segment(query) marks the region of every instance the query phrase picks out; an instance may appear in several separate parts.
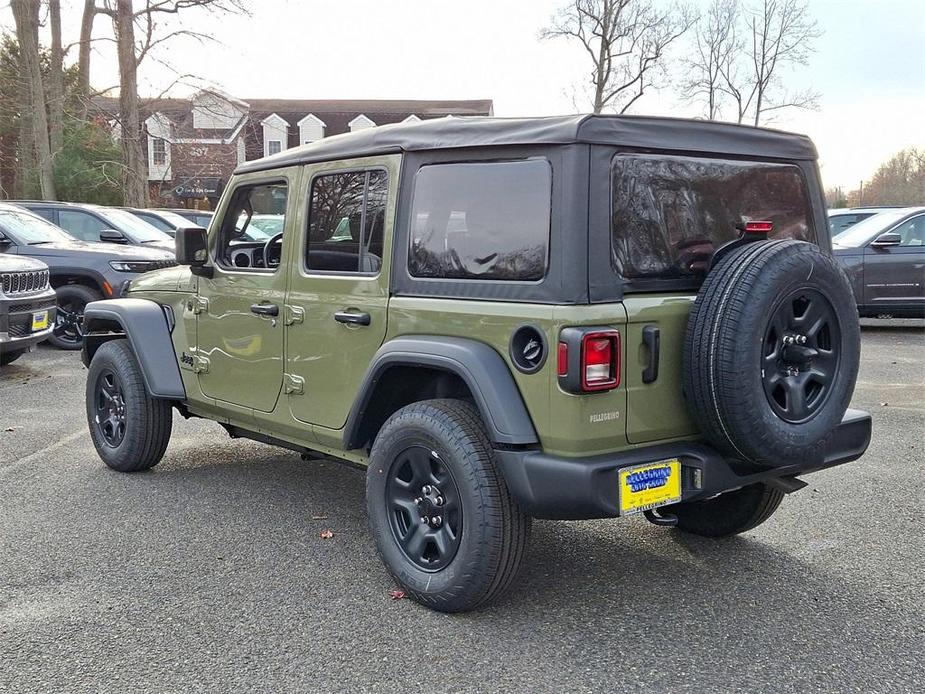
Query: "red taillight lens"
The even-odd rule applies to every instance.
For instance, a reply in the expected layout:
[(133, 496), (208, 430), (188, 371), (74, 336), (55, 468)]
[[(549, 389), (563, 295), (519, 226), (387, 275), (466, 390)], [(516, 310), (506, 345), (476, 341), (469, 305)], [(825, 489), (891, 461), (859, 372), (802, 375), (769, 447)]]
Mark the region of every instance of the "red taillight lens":
[(773, 231), (773, 222), (769, 221), (749, 221), (745, 223), (745, 233), (758, 233), (765, 234)]
[(586, 391), (595, 391), (616, 388), (619, 384), (619, 333), (615, 331), (587, 333), (582, 339), (581, 376), (582, 389)]
[(558, 343), (557, 362), (557, 375), (561, 377), (568, 375), (568, 345), (563, 342)]

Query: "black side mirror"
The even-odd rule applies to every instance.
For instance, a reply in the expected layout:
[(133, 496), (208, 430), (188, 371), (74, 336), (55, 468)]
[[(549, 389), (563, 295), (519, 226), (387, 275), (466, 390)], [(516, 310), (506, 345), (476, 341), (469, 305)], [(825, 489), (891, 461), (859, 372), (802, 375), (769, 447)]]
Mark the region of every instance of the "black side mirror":
[(901, 245), (902, 241), (902, 237), (899, 233), (891, 232), (887, 232), (877, 237), (870, 245), (876, 248), (883, 248)]
[(112, 229), (107, 229), (100, 231), (99, 238), (101, 242), (115, 243), (120, 244), (127, 244), (128, 240), (122, 232)]
[(178, 264), (190, 266), (192, 274), (208, 277), (212, 277), (212, 268), (206, 265), (208, 258), (207, 235), (206, 230), (201, 227), (192, 226), (177, 228), (175, 238), (175, 251)]

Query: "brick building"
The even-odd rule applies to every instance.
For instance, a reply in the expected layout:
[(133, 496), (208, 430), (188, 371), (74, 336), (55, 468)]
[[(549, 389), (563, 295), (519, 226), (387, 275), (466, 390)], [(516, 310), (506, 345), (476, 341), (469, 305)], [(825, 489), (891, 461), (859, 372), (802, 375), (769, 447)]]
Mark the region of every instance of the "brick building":
[[(240, 163), (333, 135), (394, 123), (452, 116), (493, 116), (492, 100), (446, 101), (402, 100), (330, 100), (238, 99), (217, 91), (203, 90), (189, 99), (156, 99), (145, 103), (143, 110), (151, 197), (157, 204), (194, 207), (213, 207), (233, 170)], [(103, 97), (95, 101), (98, 114), (116, 124), (118, 99)]]

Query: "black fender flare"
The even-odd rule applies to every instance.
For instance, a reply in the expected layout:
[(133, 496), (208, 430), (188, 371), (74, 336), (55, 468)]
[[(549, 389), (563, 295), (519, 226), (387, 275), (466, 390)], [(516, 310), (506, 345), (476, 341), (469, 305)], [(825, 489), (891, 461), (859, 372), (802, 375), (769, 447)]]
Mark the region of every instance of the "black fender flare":
[(459, 377), (471, 391), (492, 442), (507, 445), (529, 445), (538, 443), (538, 438), (520, 392), (508, 366), (499, 353), (487, 344), (466, 338), (425, 336), (402, 336), (389, 341), (382, 345), (372, 359), (346, 423), (343, 438), (345, 448), (352, 449), (361, 446), (365, 442), (358, 440), (365, 412), (375, 394), (378, 382), (389, 369), (395, 366), (423, 367), (449, 372)]
[(118, 325), (128, 340), (142, 371), (147, 391), (152, 398), (177, 400), (186, 400), (186, 394), (171, 337), (172, 326), (164, 309), (156, 302), (144, 299), (125, 298), (91, 302), (86, 305), (83, 322), (85, 337), (82, 349), (82, 361), (88, 367), (95, 352), (101, 344), (120, 335), (113, 332), (113, 324)]

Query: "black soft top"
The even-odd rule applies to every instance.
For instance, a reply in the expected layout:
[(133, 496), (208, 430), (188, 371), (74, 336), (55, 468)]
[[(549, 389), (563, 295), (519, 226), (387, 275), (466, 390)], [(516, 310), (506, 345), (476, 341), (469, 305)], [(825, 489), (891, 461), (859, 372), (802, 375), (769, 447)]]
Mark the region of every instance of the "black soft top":
[(595, 144), (652, 149), (798, 160), (816, 160), (815, 146), (807, 136), (744, 125), (697, 120), (639, 116), (593, 115), (567, 116), (526, 118), (454, 117), (426, 120), (416, 123), (387, 125), (330, 137), (267, 157), (241, 164), (235, 173), (243, 173), (307, 163), (410, 151), (525, 145)]

